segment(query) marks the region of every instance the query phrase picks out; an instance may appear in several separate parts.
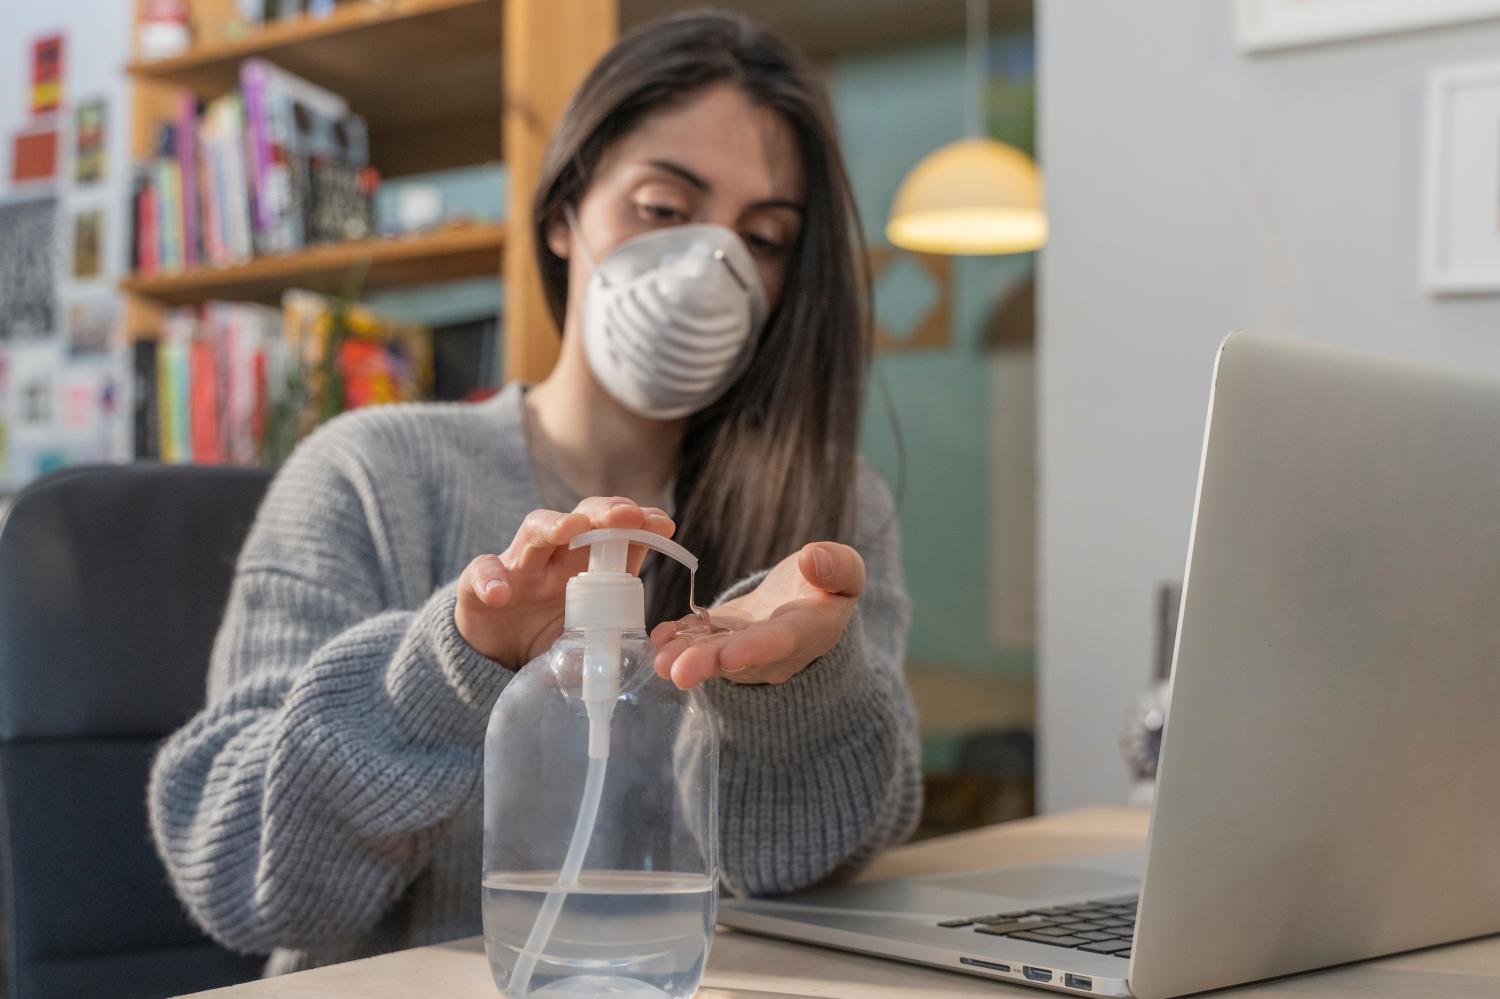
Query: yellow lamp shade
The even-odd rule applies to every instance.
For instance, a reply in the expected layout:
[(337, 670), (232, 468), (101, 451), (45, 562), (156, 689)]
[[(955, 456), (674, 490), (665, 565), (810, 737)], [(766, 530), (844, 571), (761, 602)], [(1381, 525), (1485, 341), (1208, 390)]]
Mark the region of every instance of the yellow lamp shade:
[(974, 138), (951, 143), (927, 155), (906, 176), (894, 199), (885, 234), (892, 245), (919, 252), (955, 254), (997, 254), (1033, 251), (1045, 244), (1048, 226), (1042, 207), (1041, 177), (1034, 161), (1020, 150), (989, 138)]

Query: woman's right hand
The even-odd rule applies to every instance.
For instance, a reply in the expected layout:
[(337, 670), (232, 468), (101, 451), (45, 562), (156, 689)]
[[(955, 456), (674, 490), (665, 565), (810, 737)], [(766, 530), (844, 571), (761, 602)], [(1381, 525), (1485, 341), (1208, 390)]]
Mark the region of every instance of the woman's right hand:
[[(663, 509), (641, 506), (623, 497), (593, 497), (583, 500), (572, 513), (536, 509), (526, 516), (509, 547), (499, 555), (482, 555), (472, 560), (460, 576), (455, 617), (460, 634), (477, 651), (511, 669), (518, 669), (548, 647), (562, 631), (566, 581), (588, 567), (588, 549), (568, 550), (568, 543), (579, 534), (598, 528), (644, 529), (670, 538), (676, 526)], [(647, 550), (643, 546), (630, 546), (628, 570), (637, 574)]]

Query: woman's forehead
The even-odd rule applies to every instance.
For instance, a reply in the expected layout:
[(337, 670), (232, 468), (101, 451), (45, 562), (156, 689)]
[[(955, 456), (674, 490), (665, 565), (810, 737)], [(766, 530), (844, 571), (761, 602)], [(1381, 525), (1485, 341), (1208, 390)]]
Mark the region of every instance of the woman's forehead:
[(689, 99), (651, 112), (610, 151), (601, 167), (605, 172), (624, 167), (643, 168), (658, 160), (674, 163), (705, 181), (714, 192), (751, 202), (769, 200), (801, 201), (803, 181), (800, 158), (792, 131), (779, 113), (754, 103), (736, 87), (721, 84)]

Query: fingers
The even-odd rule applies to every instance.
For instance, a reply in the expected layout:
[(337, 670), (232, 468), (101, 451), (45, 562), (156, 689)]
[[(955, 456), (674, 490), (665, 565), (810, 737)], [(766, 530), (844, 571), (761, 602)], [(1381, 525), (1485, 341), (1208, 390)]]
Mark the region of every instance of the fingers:
[(487, 554), (479, 556), (470, 562), (461, 575), (458, 586), (459, 599), (476, 608), (483, 606), (495, 608), (505, 606), (510, 600), (512, 592), (506, 568), (498, 555)]
[(675, 621), (665, 621), (655, 627), (650, 634), (650, 640), (658, 649), (662, 648), (675, 637), (679, 629), (679, 623)]
[(574, 512), (588, 516), (593, 528), (645, 529), (670, 537), (676, 526), (664, 511), (656, 507), (642, 507), (626, 497), (589, 497), (580, 502)]
[[(728, 636), (719, 650), (719, 665), (724, 674), (734, 678), (734, 674), (755, 670), (763, 671), (791, 658), (797, 650), (797, 640), (793, 630), (779, 623), (767, 623)], [(776, 682), (771, 679), (761, 682)]]
[(675, 625), (662, 625), (652, 632), (653, 641), (664, 638), (654, 664), (656, 672), (682, 689), (687, 689), (719, 676), (740, 683), (784, 683), (800, 670), (796, 636), (794, 630), (777, 622), (762, 622), (743, 630), (693, 639), (676, 637)]
[[(625, 497), (614, 496), (610, 497), (589, 497), (580, 502), (575, 512), (589, 516), (593, 529), (603, 528), (643, 529), (670, 538), (675, 532), (675, 524), (665, 511), (656, 507), (642, 507)], [(628, 571), (638, 573), (646, 554), (644, 546), (632, 545), (629, 551), (627, 562)]]
[(543, 568), (558, 547), (565, 546), (571, 539), (592, 526), (589, 516), (578, 512), (564, 514), (549, 510), (534, 510), (526, 516), (503, 557), (506, 565), (514, 571), (528, 572)]
[(584, 514), (589, 518), (593, 528), (639, 528), (643, 526), (644, 514), (640, 507), (629, 499), (617, 496), (609, 497), (594, 496), (581, 500), (575, 509), (576, 513)]
[[(600, 528), (645, 529), (669, 538), (675, 531), (675, 524), (665, 511), (655, 507), (641, 507), (624, 497), (591, 497), (582, 501), (574, 511), (566, 514), (550, 510), (535, 510), (527, 515), (503, 558), (508, 566), (515, 571), (529, 572), (543, 567), (558, 548), (564, 547), (582, 532)], [(629, 568), (637, 572), (645, 553), (644, 547), (632, 546)]]
[(673, 672), (673, 665), (683, 652), (690, 647), (690, 642), (685, 639), (674, 639), (662, 644), (654, 661), (654, 667), (657, 674), (666, 679), (674, 679)]
[[(670, 539), (675, 532), (675, 523), (662, 509), (654, 507), (639, 508), (644, 512), (643, 528)], [(632, 573), (638, 574), (648, 551), (643, 545), (630, 545), (626, 568)]]
[(681, 689), (689, 689), (719, 675), (721, 671), (718, 659), (719, 648), (722, 644), (722, 639), (709, 638), (690, 645), (684, 642), (684, 646), (668, 667), (668, 678)]
[(675, 533), (675, 522), (665, 511), (657, 507), (646, 507), (642, 508), (646, 514), (644, 528), (668, 538), (672, 537)]
[(862, 557), (852, 547), (832, 542), (815, 542), (804, 546), (798, 557), (798, 566), (807, 582), (820, 590), (842, 596), (857, 597), (862, 593), (865, 583), (865, 569)]

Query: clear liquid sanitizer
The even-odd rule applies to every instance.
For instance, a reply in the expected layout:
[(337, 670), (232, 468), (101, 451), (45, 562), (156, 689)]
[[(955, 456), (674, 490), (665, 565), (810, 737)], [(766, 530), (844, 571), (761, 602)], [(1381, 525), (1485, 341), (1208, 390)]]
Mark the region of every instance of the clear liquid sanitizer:
[(679, 545), (650, 532), (605, 529), (579, 535), (570, 547), (591, 546), (589, 568), (567, 584), (565, 630), (555, 644), (511, 679), (491, 712), (485, 748), (483, 919), (486, 950), (496, 984), (507, 999), (606, 997), (612, 999), (685, 999), (698, 990), (715, 925), (717, 880), (717, 738), (705, 699), (699, 690), (683, 691), (654, 673), (654, 651), (645, 634), (642, 582), (625, 568), (630, 543), (645, 545), (696, 569), (696, 559)]

